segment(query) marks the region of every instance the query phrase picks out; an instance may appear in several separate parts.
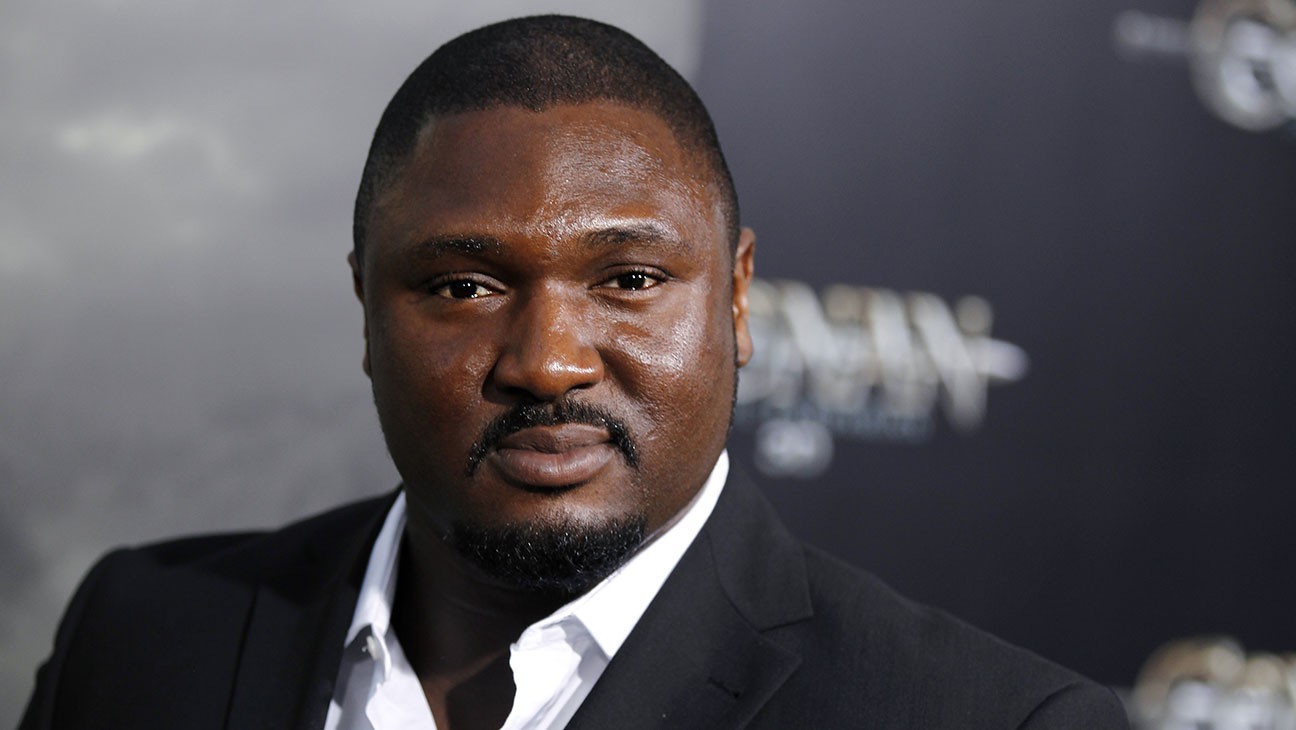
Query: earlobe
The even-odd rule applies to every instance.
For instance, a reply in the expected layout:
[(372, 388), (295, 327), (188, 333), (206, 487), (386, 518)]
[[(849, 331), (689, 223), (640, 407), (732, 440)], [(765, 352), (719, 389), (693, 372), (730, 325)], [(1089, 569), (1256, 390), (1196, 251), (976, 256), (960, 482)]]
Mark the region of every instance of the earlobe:
[(754, 250), (756, 238), (752, 228), (743, 227), (741, 231), (738, 244), (734, 255), (733, 278), (733, 300), (732, 304), (735, 336), (736, 340), (736, 358), (738, 367), (744, 367), (752, 356), (753, 346), (749, 326), (749, 306), (748, 293), (754, 270)]
[(367, 376), (372, 376), (371, 371), (369, 353), (369, 334), (367, 312), (365, 305), (363, 278), (356, 253), (352, 250), (347, 256), (347, 260), (352, 272), (354, 293), (362, 305), (364, 326), (364, 344), (365, 348), (361, 367)]

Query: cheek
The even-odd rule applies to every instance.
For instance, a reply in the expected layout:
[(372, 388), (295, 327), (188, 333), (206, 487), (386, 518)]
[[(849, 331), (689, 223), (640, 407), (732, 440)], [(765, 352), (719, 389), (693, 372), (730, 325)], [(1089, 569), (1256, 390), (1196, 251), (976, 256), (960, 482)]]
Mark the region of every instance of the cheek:
[(483, 327), (434, 327), (413, 308), (395, 309), (380, 320), (371, 335), (371, 364), (376, 398), (386, 417), (395, 417), (405, 424), (423, 424), (427, 429), (446, 423), (455, 427), (447, 431), (461, 433), (469, 415), (480, 402), (483, 378), (492, 361), (488, 334)]
[(650, 422), (645, 437), (654, 438), (680, 425), (700, 436), (694, 429), (709, 429), (712, 411), (724, 411), (716, 416), (726, 424), (731, 394), (723, 392), (729, 377), (726, 373), (732, 366), (732, 323), (725, 312), (716, 313), (713, 307), (691, 300), (661, 312), (650, 321), (619, 322), (612, 330), (615, 334), (605, 358), (625, 391), (645, 410)]

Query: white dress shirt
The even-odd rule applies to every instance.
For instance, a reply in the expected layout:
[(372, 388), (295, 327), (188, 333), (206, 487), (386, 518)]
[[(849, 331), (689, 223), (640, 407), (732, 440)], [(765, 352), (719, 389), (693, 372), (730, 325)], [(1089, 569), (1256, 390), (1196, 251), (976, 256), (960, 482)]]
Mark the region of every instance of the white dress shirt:
[[(723, 451), (702, 489), (677, 522), (591, 590), (526, 629), (510, 647), (510, 665), (516, 690), (513, 706), (501, 730), (547, 730), (565, 727), (711, 514), (727, 477), (728, 455)], [(389, 622), (397, 584), (399, 547), (405, 524), (405, 492), (398, 494), (374, 545), (360, 591), (325, 726), (326, 730), (428, 730), (436, 727), (421, 686)]]

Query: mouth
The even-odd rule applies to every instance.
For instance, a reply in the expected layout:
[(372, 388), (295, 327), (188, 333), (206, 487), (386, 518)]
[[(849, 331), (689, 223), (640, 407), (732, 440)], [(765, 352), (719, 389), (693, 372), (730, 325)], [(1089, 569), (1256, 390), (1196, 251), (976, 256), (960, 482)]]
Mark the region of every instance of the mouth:
[(508, 481), (527, 490), (553, 492), (579, 485), (595, 477), (617, 457), (617, 449), (611, 442), (611, 437), (606, 429), (587, 424), (563, 424), (554, 426), (537, 426), (523, 429), (502, 437), (485, 460)]

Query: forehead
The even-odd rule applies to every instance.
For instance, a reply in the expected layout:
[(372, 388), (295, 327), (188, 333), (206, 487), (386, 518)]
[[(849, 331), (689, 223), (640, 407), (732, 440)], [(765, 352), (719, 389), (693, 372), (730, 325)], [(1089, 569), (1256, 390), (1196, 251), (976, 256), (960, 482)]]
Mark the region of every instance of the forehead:
[(596, 219), (651, 219), (683, 236), (724, 239), (724, 214), (702, 155), (682, 147), (666, 122), (652, 113), (608, 101), (556, 106), (538, 112), (519, 107), (505, 106), (436, 117), (422, 130), (409, 160), (377, 199), (371, 223), (375, 241), (411, 239), (448, 232), (494, 231), (534, 234), (557, 239), (567, 232), (596, 225)]

